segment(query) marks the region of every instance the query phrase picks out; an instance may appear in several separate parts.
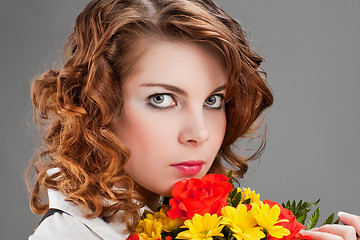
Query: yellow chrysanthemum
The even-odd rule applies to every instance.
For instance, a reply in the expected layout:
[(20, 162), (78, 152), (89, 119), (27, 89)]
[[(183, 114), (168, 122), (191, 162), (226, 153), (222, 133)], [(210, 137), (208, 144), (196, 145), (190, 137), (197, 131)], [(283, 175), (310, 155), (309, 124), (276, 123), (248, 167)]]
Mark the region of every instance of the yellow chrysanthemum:
[(260, 227), (256, 227), (257, 223), (256, 219), (254, 217), (250, 211), (247, 211), (247, 206), (243, 204), (239, 204), (236, 208), (228, 206), (225, 206), (222, 210), (223, 219), (220, 223), (227, 225), (232, 231), (234, 236), (238, 240), (260, 240), (266, 236)]
[(170, 206), (164, 205), (163, 205), (159, 212), (154, 213), (154, 218), (159, 220), (162, 224), (163, 226), (163, 230), (167, 232), (170, 232), (179, 228), (183, 225), (184, 221), (182, 218), (172, 219), (167, 216), (167, 212), (170, 208)]
[(256, 194), (256, 192), (255, 191), (250, 189), (251, 188), (237, 188), (237, 192), (241, 192), (242, 194), (242, 200), (250, 199), (250, 204), (253, 203), (259, 203), (260, 201), (260, 194)]
[(145, 219), (141, 220), (138, 225), (136, 231), (138, 234), (141, 240), (161, 239), (161, 234), (163, 231), (170, 232), (179, 228), (183, 225), (184, 221), (183, 219), (179, 218), (173, 220), (168, 217), (166, 213), (169, 209), (170, 207), (164, 205), (160, 210), (159, 212), (151, 213), (147, 214)]
[(211, 240), (214, 238), (212, 237), (220, 236), (224, 236), (221, 232), (224, 226), (225, 225), (220, 225), (220, 220), (221, 222), (222, 217), (217, 217), (217, 215), (216, 214), (212, 215), (208, 213), (206, 213), (206, 214), (202, 216), (198, 214), (195, 214), (193, 218), (185, 221), (184, 223), (187, 228), (189, 228), (190, 229), (179, 233), (176, 239), (182, 239), (205, 240)]
[(161, 222), (153, 218), (153, 215), (149, 214), (148, 214), (147, 218), (143, 220), (140, 221), (138, 226), (137, 230), (141, 230), (140, 231), (138, 234), (141, 240), (154, 240), (161, 239), (161, 233), (163, 229), (163, 226)]
[(271, 209), (268, 204), (263, 204), (265, 203), (261, 202), (258, 204), (252, 204), (252, 208), (251, 211), (257, 221), (258, 225), (263, 228), (272, 236), (277, 238), (281, 238), (290, 234), (289, 230), (281, 226), (275, 225), (276, 224), (280, 222), (287, 222), (288, 220), (286, 219), (278, 220), (281, 210), (277, 205), (274, 205)]

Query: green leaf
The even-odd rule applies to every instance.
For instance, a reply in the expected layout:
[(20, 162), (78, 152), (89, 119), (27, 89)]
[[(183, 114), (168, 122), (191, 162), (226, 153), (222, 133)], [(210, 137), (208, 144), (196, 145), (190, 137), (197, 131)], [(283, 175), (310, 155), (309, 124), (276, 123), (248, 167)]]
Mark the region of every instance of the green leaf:
[(306, 228), (307, 230), (313, 228), (317, 223), (320, 216), (320, 211), (319, 207), (318, 207), (311, 216), (310, 216), (306, 225)]
[(284, 202), (282, 205), (285, 208), (291, 211), (299, 222), (303, 224), (307, 217), (307, 213), (311, 210), (308, 208), (307, 208), (310, 204), (307, 202), (303, 202), (301, 199), (297, 204), (296, 201), (291, 201), (293, 202), (287, 201), (286, 205)]
[(237, 189), (235, 188), (236, 189), (232, 189), (229, 194), (228, 197), (228, 204), (226, 205), (230, 206), (234, 206), (232, 204), (233, 199), (235, 196), (237, 192)]
[(232, 184), (232, 185), (235, 190), (234, 180), (232, 176), (232, 170), (231, 170), (225, 175), (229, 178), (228, 182)]
[(295, 212), (296, 207), (296, 203), (294, 199), (293, 202), (292, 202), (290, 211)]
[(303, 208), (304, 210), (304, 204), (302, 202), (302, 198), (298, 203), (295, 208), (295, 212), (298, 213), (302, 211)]
[[(291, 202), (289, 200), (285, 203), (280, 204), (285, 208), (291, 211), (292, 211), (298, 222), (304, 225), (305, 225), (305, 223), (309, 213), (315, 205), (316, 207), (320, 201), (320, 199), (319, 199), (313, 203), (308, 202), (304, 201), (301, 199), (297, 204), (295, 200)], [(319, 208), (317, 208), (308, 220), (306, 225), (306, 229), (310, 229), (314, 227), (317, 223), (319, 219), (320, 213), (320, 212)], [(338, 220), (334, 221), (333, 223), (334, 218), (334, 214), (331, 214), (325, 221), (322, 225), (327, 224), (336, 224), (340, 221)]]
[(317, 201), (313, 203), (309, 203), (308, 207), (311, 207), (309, 208), (316, 206), (320, 201), (320, 199), (317, 200)]
[(289, 200), (288, 200), (286, 204), (286, 208), (290, 210), (290, 206), (291, 204)]
[(305, 221), (307, 217), (307, 213), (306, 213), (302, 215), (297, 219), (298, 222), (304, 225)]
[(236, 194), (237, 193), (237, 189), (232, 189), (229, 194), (229, 200), (232, 200)]
[(232, 200), (232, 206), (235, 207), (241, 202), (242, 194), (241, 192), (238, 192)]
[(321, 224), (321, 226), (324, 225), (328, 224), (332, 224), (334, 219), (334, 213), (333, 213), (323, 222), (325, 223)]
[(232, 177), (232, 170), (230, 170), (226, 175), (227, 177), (231, 179)]
[(301, 199), (299, 203), (298, 206), (299, 204), (297, 211), (299, 214), (307, 213), (309, 210), (307, 207), (308, 206), (308, 202), (304, 202), (303, 204)]
[(246, 204), (250, 204), (251, 200), (251, 198), (249, 198), (245, 200), (241, 203)]

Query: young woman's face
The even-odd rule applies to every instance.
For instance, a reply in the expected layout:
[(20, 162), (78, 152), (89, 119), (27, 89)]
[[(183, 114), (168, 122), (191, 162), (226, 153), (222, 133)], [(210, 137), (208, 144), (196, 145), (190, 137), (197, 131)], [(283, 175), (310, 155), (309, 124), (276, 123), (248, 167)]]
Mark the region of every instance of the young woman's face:
[(226, 85), (228, 81), (225, 69), (218, 58), (212, 52), (192, 43), (163, 41), (153, 43), (144, 56), (140, 59), (135, 71), (125, 82), (123, 87), (124, 97), (124, 105), (120, 117), (114, 124), (115, 133), (122, 143), (129, 148), (131, 155), (124, 167), (126, 172), (140, 187), (143, 195), (154, 193), (160, 195), (170, 196), (172, 187), (176, 181), (191, 177), (200, 178), (207, 173), (213, 162), (222, 143), (226, 127), (225, 105), (224, 98)]

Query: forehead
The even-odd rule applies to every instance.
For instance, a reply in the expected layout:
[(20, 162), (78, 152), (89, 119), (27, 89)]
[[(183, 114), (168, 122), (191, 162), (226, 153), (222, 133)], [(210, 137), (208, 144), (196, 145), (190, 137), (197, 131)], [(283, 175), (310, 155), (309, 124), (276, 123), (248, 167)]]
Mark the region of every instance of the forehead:
[(134, 85), (130, 83), (137, 80), (142, 82), (165, 81), (180, 84), (186, 79), (194, 81), (204, 79), (208, 79), (210, 84), (215, 81), (211, 81), (217, 79), (216, 84), (220, 83), (223, 84), (227, 82), (227, 75), (223, 60), (219, 54), (213, 49), (205, 45), (192, 42), (178, 41), (156, 40), (158, 41), (150, 41), (146, 42), (146, 47), (143, 53), (134, 66), (132, 75), (127, 79), (126, 84)]

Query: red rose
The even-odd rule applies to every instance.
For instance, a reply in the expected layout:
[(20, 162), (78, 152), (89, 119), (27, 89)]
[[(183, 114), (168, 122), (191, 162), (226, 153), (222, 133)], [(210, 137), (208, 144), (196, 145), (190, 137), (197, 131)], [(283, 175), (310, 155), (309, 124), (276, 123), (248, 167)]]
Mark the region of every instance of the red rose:
[[(298, 222), (297, 222), (296, 218), (291, 211), (283, 207), (279, 204), (275, 202), (269, 200), (265, 200), (264, 203), (269, 205), (271, 207), (275, 205), (277, 205), (280, 207), (281, 211), (279, 216), (279, 220), (282, 219), (286, 219), (290, 221), (288, 222), (282, 222), (275, 225), (277, 225), (282, 226), (290, 231), (290, 235), (281, 238), (281, 240), (294, 240), (309, 239), (309, 238), (300, 234), (299, 231), (305, 228), (305, 226)], [(267, 238), (269, 240), (279, 240), (279, 238), (271, 237), (273, 236), (268, 235)]]
[(294, 234), (296, 235), (292, 237), (291, 240), (310, 240), (312, 239), (308, 236), (301, 235), (300, 233), (296, 233), (298, 234)]
[(140, 238), (137, 234), (133, 234), (126, 239), (127, 240), (140, 240)]
[(227, 176), (220, 174), (207, 174), (201, 179), (197, 179), (193, 178), (177, 182), (172, 189), (172, 194), (173, 198), (170, 199), (169, 204), (171, 208), (167, 213), (171, 219), (175, 219), (179, 217), (186, 219), (192, 218), (196, 214), (204, 215), (205, 213), (216, 214), (220, 213), (222, 208), (227, 205), (228, 197), (229, 192), (233, 189), (232, 184), (228, 182), (229, 178)]

